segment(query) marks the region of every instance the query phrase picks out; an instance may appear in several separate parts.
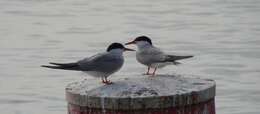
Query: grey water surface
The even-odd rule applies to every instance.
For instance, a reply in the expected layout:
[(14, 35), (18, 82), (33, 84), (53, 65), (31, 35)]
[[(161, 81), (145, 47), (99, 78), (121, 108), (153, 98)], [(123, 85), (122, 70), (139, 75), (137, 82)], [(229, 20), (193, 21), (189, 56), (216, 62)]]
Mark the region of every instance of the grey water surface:
[[(155, 45), (169, 53), (186, 54), (190, 54), (196, 57), (181, 62), (184, 64), (177, 66), (169, 66), (163, 69), (158, 70), (158, 74), (175, 74), (194, 75), (194, 77), (207, 78), (214, 79), (217, 83), (216, 109), (218, 114), (260, 114), (260, 109), (260, 34), (260, 0), (132, 0), (130, 1), (122, 0), (22, 0), (0, 0), (0, 114), (65, 114), (67, 110), (64, 92), (65, 86), (69, 83), (85, 79), (94, 79), (81, 72), (53, 70), (42, 68), (39, 65), (46, 64), (51, 61), (60, 62), (72, 62), (92, 55), (105, 50), (108, 45), (113, 42), (119, 42), (124, 43), (131, 40), (140, 35), (146, 35), (151, 37)], [(125, 54), (126, 62), (121, 70), (109, 78), (113, 81), (123, 77), (131, 78), (131, 75), (135, 75), (142, 74), (146, 68), (135, 61), (135, 53), (129, 52)]]

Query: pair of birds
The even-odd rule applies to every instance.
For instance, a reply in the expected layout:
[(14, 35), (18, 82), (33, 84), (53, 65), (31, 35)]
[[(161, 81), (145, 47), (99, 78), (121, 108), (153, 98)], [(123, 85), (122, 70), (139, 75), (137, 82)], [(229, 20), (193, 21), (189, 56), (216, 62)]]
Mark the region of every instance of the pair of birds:
[[(121, 68), (124, 62), (123, 52), (126, 51), (135, 51), (135, 50), (127, 48), (125, 48), (122, 44), (118, 43), (114, 43), (110, 44), (106, 51), (107, 52), (97, 54), (88, 58), (83, 59), (76, 62), (70, 63), (55, 63), (51, 62), (52, 65), (42, 65), (42, 67), (45, 67), (54, 69), (73, 70), (86, 72), (86, 73), (95, 77), (101, 77), (102, 82), (106, 84), (111, 84), (112, 82), (107, 79), (107, 77), (116, 72)], [(176, 65), (181, 63), (177, 62), (177, 60), (179, 60), (194, 57), (192, 56), (184, 56), (168, 55), (166, 54), (158, 48), (154, 47), (152, 43), (151, 39), (146, 36), (139, 36), (132, 41), (125, 44), (126, 45), (134, 44), (138, 46), (138, 50), (136, 53), (136, 58), (138, 62), (142, 64), (147, 66), (148, 68), (147, 72), (144, 74), (149, 75), (155, 75), (157, 68), (161, 68), (167, 65), (171, 64), (175, 64)], [(153, 68), (153, 72), (151, 74), (150, 71), (151, 68)]]

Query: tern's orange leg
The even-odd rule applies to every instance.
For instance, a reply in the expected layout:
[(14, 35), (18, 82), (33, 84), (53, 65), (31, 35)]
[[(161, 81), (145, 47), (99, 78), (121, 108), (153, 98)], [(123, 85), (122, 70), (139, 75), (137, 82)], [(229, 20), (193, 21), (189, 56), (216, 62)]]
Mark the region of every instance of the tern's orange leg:
[(157, 68), (155, 68), (152, 74), (152, 76), (155, 76), (155, 71), (156, 73)]
[(149, 65), (146, 73), (146, 75), (149, 75), (150, 68)]

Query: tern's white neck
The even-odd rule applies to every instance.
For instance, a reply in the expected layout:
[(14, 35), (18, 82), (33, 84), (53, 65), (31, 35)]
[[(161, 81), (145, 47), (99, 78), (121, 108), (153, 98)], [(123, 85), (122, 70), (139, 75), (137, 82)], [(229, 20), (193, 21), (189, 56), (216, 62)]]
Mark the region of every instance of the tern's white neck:
[(108, 52), (115, 55), (123, 55), (124, 50), (122, 49), (113, 49)]
[(139, 50), (142, 50), (146, 48), (152, 47), (153, 46), (149, 43), (145, 41), (138, 41), (136, 44)]

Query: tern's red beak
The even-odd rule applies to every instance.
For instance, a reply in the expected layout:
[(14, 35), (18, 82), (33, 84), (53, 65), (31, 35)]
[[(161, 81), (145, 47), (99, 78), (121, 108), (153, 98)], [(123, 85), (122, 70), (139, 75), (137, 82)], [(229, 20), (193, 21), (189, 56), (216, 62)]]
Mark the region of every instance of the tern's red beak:
[(136, 51), (134, 49), (124, 48), (124, 51)]
[(125, 43), (125, 45), (135, 44), (137, 42), (134, 41), (130, 41), (132, 42)]

